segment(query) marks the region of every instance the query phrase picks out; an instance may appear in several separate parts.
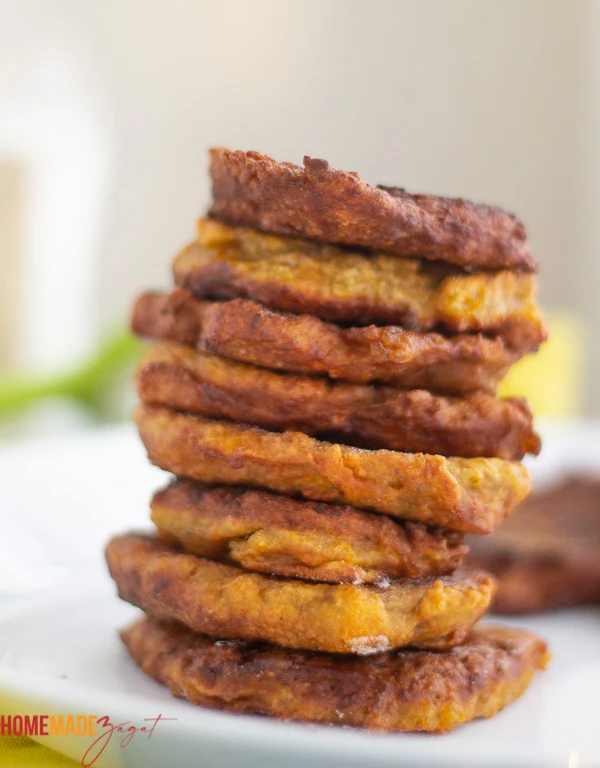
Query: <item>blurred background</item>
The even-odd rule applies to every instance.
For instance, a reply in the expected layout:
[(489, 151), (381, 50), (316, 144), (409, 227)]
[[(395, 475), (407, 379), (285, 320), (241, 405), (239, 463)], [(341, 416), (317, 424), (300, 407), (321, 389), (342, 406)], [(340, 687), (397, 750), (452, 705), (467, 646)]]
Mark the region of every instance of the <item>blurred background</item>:
[(504, 0), (500, 4), (478, 0), (222, 0), (218, 3), (199, 0), (0, 0), (0, 438), (67, 429), (126, 416), (133, 400), (127, 372), (139, 349), (126, 332), (130, 304), (140, 289), (168, 286), (170, 258), (194, 233), (194, 222), (210, 202), (206, 150), (211, 144), (260, 150), (278, 159), (299, 162), (304, 154), (327, 158), (334, 166), (357, 171), (368, 181), (499, 204), (517, 213), (526, 222), (535, 254), (541, 262), (540, 296), (550, 317), (553, 340), (537, 356), (517, 367), (503, 390), (527, 393), (539, 415), (600, 416), (600, 300), (600, 2), (593, 0)]

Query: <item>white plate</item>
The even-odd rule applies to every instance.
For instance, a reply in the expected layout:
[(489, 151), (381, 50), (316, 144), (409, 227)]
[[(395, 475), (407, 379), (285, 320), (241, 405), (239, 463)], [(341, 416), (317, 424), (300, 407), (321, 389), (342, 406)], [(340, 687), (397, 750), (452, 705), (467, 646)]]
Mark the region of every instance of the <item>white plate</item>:
[[(592, 608), (566, 611), (510, 622), (531, 628), (547, 638), (555, 657), (548, 671), (538, 677), (524, 697), (490, 720), (474, 722), (444, 736), (370, 734), (352, 729), (282, 723), (258, 717), (231, 715), (202, 709), (172, 698), (167, 691), (144, 676), (128, 659), (116, 632), (139, 612), (115, 599), (113, 588), (93, 557), (87, 567), (79, 552), (96, 553), (108, 531), (118, 531), (147, 519), (146, 497), (157, 482), (157, 473), (148, 470), (132, 430), (122, 428), (60, 441), (1, 450), (0, 457), (2, 484), (1, 516), (17, 509), (17, 522), (46, 541), (46, 530), (61, 554), (48, 565), (67, 574), (58, 587), (29, 596), (0, 599), (0, 700), (15, 714), (108, 715), (113, 723), (129, 721), (137, 727), (158, 716), (175, 719), (158, 723), (151, 739), (138, 732), (127, 747), (120, 748), (116, 735), (94, 765), (109, 768), (124, 766), (144, 768), (300, 768), (312, 763), (319, 768), (392, 766), (433, 767), (597, 768), (600, 764), (600, 610)], [(598, 429), (562, 428), (546, 429), (546, 460), (533, 468), (540, 478), (555, 476), (568, 458), (569, 467), (598, 468), (600, 442)], [(93, 740), (88, 735), (39, 739), (80, 761)]]

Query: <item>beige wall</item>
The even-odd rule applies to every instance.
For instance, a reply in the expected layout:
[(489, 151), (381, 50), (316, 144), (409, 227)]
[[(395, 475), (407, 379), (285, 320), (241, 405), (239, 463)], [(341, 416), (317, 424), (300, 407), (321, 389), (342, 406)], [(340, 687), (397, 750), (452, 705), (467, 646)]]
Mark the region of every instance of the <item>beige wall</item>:
[(586, 319), (589, 339), (590, 357), (588, 362), (587, 381), (588, 411), (600, 416), (600, 1), (589, 0), (586, 4), (587, 13), (585, 21), (586, 35), (584, 47), (584, 79), (586, 95), (583, 118), (583, 150), (581, 159), (583, 176), (582, 184), (577, 190), (576, 198), (579, 205), (575, 226), (582, 234), (580, 257), (577, 264), (577, 274), (574, 289), (567, 299), (576, 307), (580, 307)]
[[(94, 283), (90, 309), (97, 329), (124, 317), (136, 292), (147, 286), (167, 286), (171, 254), (193, 233), (194, 220), (209, 204), (205, 149), (214, 144), (259, 149), (280, 158), (299, 161), (304, 153), (324, 157), (339, 167), (357, 170), (370, 181), (498, 203), (515, 211), (526, 221), (535, 251), (542, 263), (541, 294), (544, 305), (581, 312), (587, 324), (592, 360), (588, 404), (600, 416), (600, 345), (596, 338), (600, 281), (598, 206), (600, 135), (598, 99), (600, 92), (600, 2), (596, 0), (220, 0), (105, 0), (101, 4), (74, 0), (20, 0), (19, 9), (28, 9), (27, 34), (66, 40), (90, 76), (80, 87), (104, 114), (102, 145), (114, 148), (107, 213), (102, 210), (101, 235), (94, 247)], [(11, 0), (0, 0), (0, 7), (15, 8)], [(81, 248), (69, 257), (76, 265)]]
[[(360, 171), (368, 180), (499, 203), (517, 212), (527, 224), (535, 251), (542, 263), (541, 292), (545, 305), (582, 311), (589, 324), (596, 316), (595, 292), (600, 284), (594, 257), (597, 246), (592, 210), (584, 211), (585, 190), (598, 181), (589, 179), (592, 136), (588, 121), (593, 94), (588, 72), (588, 47), (593, 45), (589, 15), (595, 0), (504, 0), (500, 3), (463, 0), (345, 2), (341, 0), (270, 1), (206, 3), (170, 2), (167, 14), (164, 3), (124, 0), (99, 19), (100, 30), (110, 29), (110, 59), (117, 76), (117, 134), (120, 151), (98, 292), (102, 316), (125, 312), (134, 292), (145, 286), (167, 284), (169, 256), (192, 233), (193, 219), (208, 205), (205, 148), (212, 144), (261, 149), (281, 159), (299, 160), (304, 153), (325, 157), (339, 166)], [(594, 345), (595, 367), (600, 370), (600, 347)]]
[(20, 238), (22, 223), (22, 170), (18, 163), (0, 160), (0, 253), (1, 257), (0, 300), (0, 370), (9, 366), (14, 358), (16, 304), (15, 300), (21, 242)]

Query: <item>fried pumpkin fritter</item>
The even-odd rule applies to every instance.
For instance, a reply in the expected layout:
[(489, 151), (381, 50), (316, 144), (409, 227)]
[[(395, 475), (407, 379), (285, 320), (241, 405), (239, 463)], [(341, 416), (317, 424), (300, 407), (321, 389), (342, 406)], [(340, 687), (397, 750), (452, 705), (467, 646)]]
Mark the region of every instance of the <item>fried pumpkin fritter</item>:
[(368, 255), (314, 242), (262, 234), (252, 230), (228, 227), (209, 219), (198, 221), (198, 238), (175, 257), (173, 267), (176, 285), (188, 289), (200, 298), (247, 298), (258, 301), (274, 309), (316, 316), (329, 321), (366, 325), (394, 323), (415, 331), (443, 330), (450, 333), (483, 331), (504, 337), (509, 344), (518, 348), (538, 346), (546, 337), (546, 330), (535, 300), (535, 278), (532, 274), (509, 271), (468, 273), (446, 266), (381, 254)]
[(379, 385), (357, 385), (279, 373), (195, 351), (189, 347), (171, 342), (164, 342), (148, 348), (137, 373), (137, 390), (142, 401), (215, 418), (224, 418), (276, 430), (295, 430), (362, 447), (467, 457), (497, 457), (513, 460), (521, 460), (525, 453), (539, 453), (541, 443), (532, 426), (532, 415), (524, 399), (515, 398), (500, 400), (480, 392), (460, 399), (437, 396), (423, 390), (403, 391)]
[(530, 491), (529, 471), (521, 464), (500, 459), (468, 459), (426, 454), (412, 454), (381, 450), (374, 451), (319, 441), (299, 432), (275, 433), (253, 427), (182, 414), (157, 406), (141, 405), (137, 411), (136, 418), (141, 437), (152, 463), (172, 473), (211, 484), (246, 485), (320, 501), (336, 502), (464, 532), (492, 533)]
[(428, 580), (406, 580), (394, 582), (387, 588), (365, 585), (316, 583), (267, 576), (181, 552), (157, 540), (143, 535), (129, 534), (114, 538), (107, 546), (106, 555), (111, 575), (117, 584), (119, 596), (157, 618), (180, 621), (194, 631), (222, 638), (266, 641), (280, 646), (337, 653), (367, 654), (408, 645), (442, 648), (461, 643), (473, 624), (484, 614), (492, 596), (494, 582), (486, 573), (474, 571)]
[(525, 630), (496, 626), (474, 628), (464, 644), (446, 652), (419, 650), (392, 651), (368, 657), (336, 656), (306, 651), (293, 651), (262, 644), (215, 640), (192, 632), (176, 623), (160, 622), (145, 617), (121, 632), (121, 637), (136, 664), (148, 675), (168, 687), (175, 696), (185, 698), (198, 705), (232, 712), (255, 713), (282, 719), (350, 726), (380, 731), (414, 731), (447, 732), (475, 718), (489, 718), (524, 693), (536, 672), (545, 668), (549, 655), (545, 641)]
[(386, 583), (390, 580), (428, 578), (449, 574), (458, 568), (466, 551), (463, 534), (426, 526), (421, 523), (395, 521), (388, 517), (338, 505), (303, 501), (262, 491), (230, 487), (207, 487), (193, 481), (178, 479), (155, 495), (151, 503), (152, 517), (161, 540), (178, 545), (188, 552), (214, 560), (234, 563), (248, 570), (283, 576), (335, 583)]
[(519, 508), (516, 515), (502, 528), (498, 535), (487, 540), (474, 539), (471, 560), (478, 567), (489, 569), (498, 578), (499, 588), (494, 600), (494, 611), (505, 614), (517, 614), (553, 610), (569, 606), (600, 602), (600, 478), (575, 474), (546, 489), (534, 492)]
[(529, 250), (523, 225), (512, 215), (499, 208), (456, 199), (409, 193), (398, 187), (371, 187), (354, 173), (335, 170), (324, 160), (304, 157), (304, 167), (278, 162), (257, 152), (234, 151), (224, 148), (210, 150), (213, 203), (210, 215), (232, 225), (243, 225), (268, 232), (305, 237), (321, 241), (362, 247), (404, 256), (445, 261), (464, 267), (535, 270), (537, 265)]
[(395, 326), (377, 326), (342, 328), (309, 315), (297, 315), (272, 311), (253, 301), (238, 299), (222, 302), (199, 301), (187, 290), (178, 289), (169, 294), (146, 292), (137, 299), (132, 318), (132, 330), (141, 337), (177, 341), (225, 357), (272, 369), (302, 374), (326, 376), (355, 383), (378, 381), (406, 389), (424, 389), (442, 394), (461, 395), (482, 391), (493, 394), (499, 381), (513, 363), (531, 349), (512, 350), (498, 337), (492, 339), (482, 335), (462, 334), (447, 337), (437, 333), (418, 333)]

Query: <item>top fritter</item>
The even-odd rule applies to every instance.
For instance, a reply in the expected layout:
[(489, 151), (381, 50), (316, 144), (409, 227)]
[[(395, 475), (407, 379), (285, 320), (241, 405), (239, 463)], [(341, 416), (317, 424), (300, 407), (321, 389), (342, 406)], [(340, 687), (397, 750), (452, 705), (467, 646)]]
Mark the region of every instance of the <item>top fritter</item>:
[(215, 148), (211, 150), (211, 174), (213, 185), (213, 204), (209, 215), (232, 225), (241, 225), (272, 233), (297, 236), (333, 243), (387, 252), (396, 255), (442, 261), (467, 268), (537, 270), (537, 264), (529, 249), (523, 225), (512, 215), (496, 207), (472, 203), (464, 200), (409, 193), (399, 188), (370, 186), (354, 173), (332, 169), (326, 161), (304, 157), (304, 168), (288, 163), (279, 163), (260, 153)]

